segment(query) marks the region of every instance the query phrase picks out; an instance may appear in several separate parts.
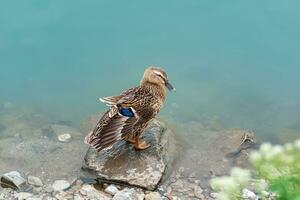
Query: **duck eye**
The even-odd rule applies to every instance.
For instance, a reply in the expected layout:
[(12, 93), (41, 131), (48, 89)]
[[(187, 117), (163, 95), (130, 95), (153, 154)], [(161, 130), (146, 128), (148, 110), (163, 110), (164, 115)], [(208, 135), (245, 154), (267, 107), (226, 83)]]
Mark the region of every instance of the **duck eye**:
[(156, 76), (160, 77), (160, 78), (164, 79), (164, 78), (161, 73), (157, 72), (154, 72)]
[(164, 82), (165, 80), (165, 79), (162, 75), (158, 74), (157, 74)]
[(155, 75), (159, 77), (165, 82), (166, 82), (166, 78), (159, 72), (154, 71)]

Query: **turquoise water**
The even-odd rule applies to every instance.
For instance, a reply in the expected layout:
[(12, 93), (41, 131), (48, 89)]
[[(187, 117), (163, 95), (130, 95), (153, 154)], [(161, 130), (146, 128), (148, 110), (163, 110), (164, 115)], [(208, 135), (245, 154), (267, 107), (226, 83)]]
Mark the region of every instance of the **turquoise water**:
[(280, 141), (287, 138), (294, 138), (300, 136), (300, 95), (299, 91), (300, 77), (300, 14), (299, 10), (300, 2), (295, 0), (211, 1), (198, 0), (188, 1), (46, 1), (29, 0), (31, 1), (0, 1), (0, 102), (11, 102), (15, 104), (38, 108), (60, 120), (69, 121), (76, 126), (89, 115), (104, 110), (105, 106), (98, 102), (98, 97), (118, 94), (124, 89), (137, 85), (146, 66), (155, 65), (165, 68), (178, 92), (169, 95), (167, 103), (161, 115), (172, 124), (177, 124), (195, 121), (205, 124), (214, 121), (226, 128), (248, 128), (254, 130), (262, 140)]

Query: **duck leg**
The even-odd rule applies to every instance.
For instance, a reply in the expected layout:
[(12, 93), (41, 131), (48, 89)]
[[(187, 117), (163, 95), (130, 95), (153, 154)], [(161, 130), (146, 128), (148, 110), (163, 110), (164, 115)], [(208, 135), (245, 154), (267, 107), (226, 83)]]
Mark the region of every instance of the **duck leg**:
[(134, 138), (128, 138), (124, 141), (126, 141), (134, 145), (135, 149), (140, 150), (146, 149), (147, 148), (151, 146), (144, 141), (142, 141), (137, 137)]
[(136, 139), (132, 138), (128, 138), (124, 140), (128, 142), (130, 142), (128, 143), (135, 144), (136, 143)]
[(142, 150), (146, 149), (150, 147), (150, 144), (148, 144), (144, 141), (141, 140), (140, 137), (142, 134), (145, 128), (147, 127), (148, 123), (149, 122), (145, 122), (141, 123), (141, 122), (137, 124), (136, 124), (133, 131), (133, 134), (132, 134), (129, 142), (133, 144), (135, 149), (138, 150)]

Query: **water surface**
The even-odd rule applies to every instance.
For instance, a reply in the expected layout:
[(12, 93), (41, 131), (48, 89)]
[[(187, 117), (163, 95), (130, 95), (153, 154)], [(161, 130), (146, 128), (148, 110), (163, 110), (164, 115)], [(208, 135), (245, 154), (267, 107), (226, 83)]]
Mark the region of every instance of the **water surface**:
[[(94, 113), (98, 113), (107, 108), (98, 102), (98, 97), (116, 95), (124, 89), (137, 85), (145, 68), (150, 65), (160, 66), (166, 69), (177, 91), (169, 95), (167, 103), (161, 115), (170, 125), (183, 128), (195, 122), (212, 129), (235, 128), (254, 130), (260, 139), (264, 141), (281, 142), (293, 139), (300, 136), (300, 95), (299, 90), (300, 80), (299, 76), (300, 70), (300, 26), (299, 1), (294, 0), (282, 1), (277, 0), (229, 1), (207, 1), (203, 0), (179, 1), (95, 1), (31, 1), (1, 1), (0, 6), (0, 101), (6, 105), (10, 104), (36, 108), (57, 121), (67, 122), (75, 127), (79, 127), (82, 120)], [(197, 137), (197, 132), (193, 131), (190, 137)]]

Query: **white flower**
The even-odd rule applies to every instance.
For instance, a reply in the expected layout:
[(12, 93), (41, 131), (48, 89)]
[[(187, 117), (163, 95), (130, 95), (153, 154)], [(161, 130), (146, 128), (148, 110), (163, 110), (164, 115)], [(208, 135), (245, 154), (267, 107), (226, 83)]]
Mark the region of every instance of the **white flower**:
[(295, 147), (300, 150), (300, 139), (299, 139), (295, 141), (294, 144)]
[(269, 151), (265, 153), (265, 159), (268, 161), (273, 160), (271, 159), (280, 158), (277, 156), (281, 156), (279, 155), (284, 152), (284, 150), (282, 146), (276, 145), (277, 146), (273, 146)]
[(251, 162), (256, 165), (257, 164), (261, 162), (262, 161), (262, 157), (260, 153), (258, 151), (254, 151), (250, 154), (250, 158), (249, 156)]
[(231, 171), (231, 176), (241, 185), (245, 185), (250, 179), (250, 177), (251, 175), (249, 170), (247, 170), (235, 167)]
[(211, 185), (214, 190), (221, 191), (237, 191), (239, 187), (239, 186), (233, 178), (228, 176), (223, 176), (225, 177), (216, 178), (211, 180)]
[(228, 194), (224, 193), (217, 193), (216, 195), (216, 199), (219, 200), (232, 200)]
[(286, 143), (284, 146), (285, 151), (289, 151), (287, 152), (293, 151), (294, 148), (292, 144), (290, 143)]
[(275, 145), (272, 149), (273, 154), (277, 155), (283, 153), (284, 151), (283, 147), (279, 145)]
[(255, 184), (258, 191), (263, 191), (267, 190), (268, 185), (266, 181), (262, 179), (259, 180), (255, 183), (257, 184)]
[(263, 143), (260, 148), (260, 152), (264, 155), (268, 154), (271, 150), (272, 149), (272, 145), (269, 143)]

